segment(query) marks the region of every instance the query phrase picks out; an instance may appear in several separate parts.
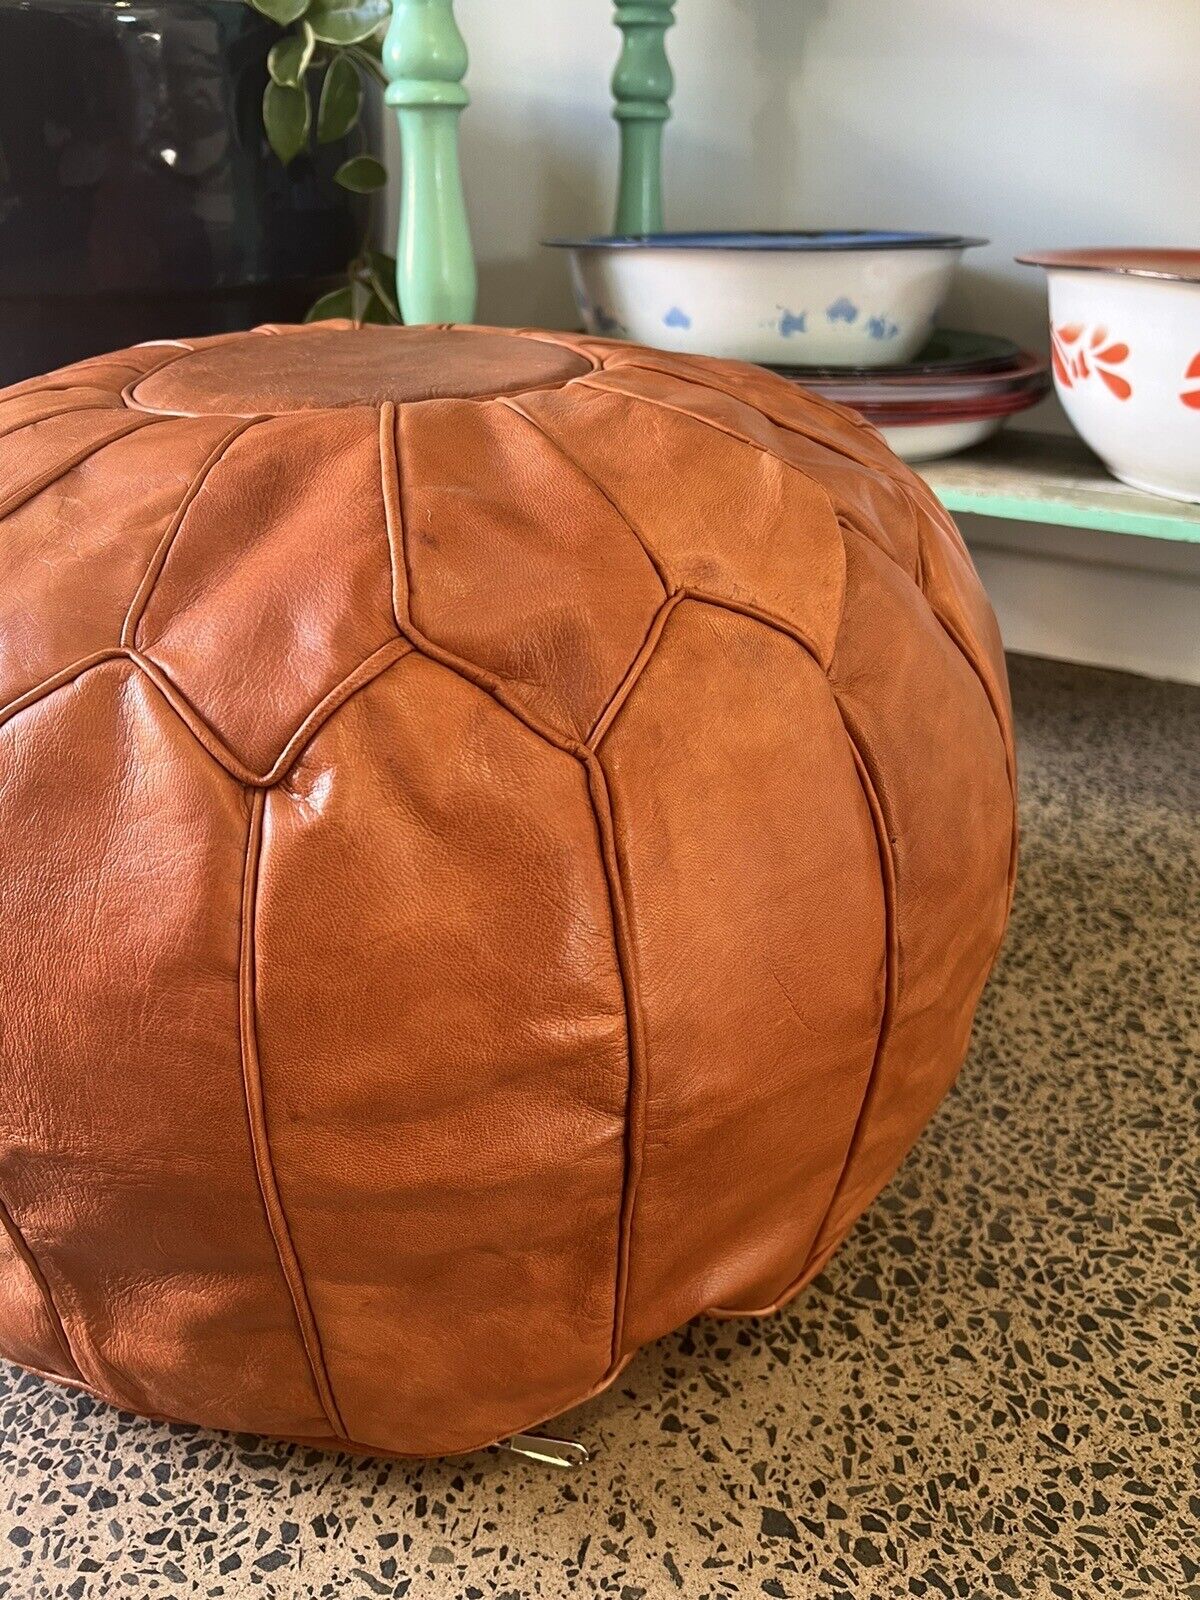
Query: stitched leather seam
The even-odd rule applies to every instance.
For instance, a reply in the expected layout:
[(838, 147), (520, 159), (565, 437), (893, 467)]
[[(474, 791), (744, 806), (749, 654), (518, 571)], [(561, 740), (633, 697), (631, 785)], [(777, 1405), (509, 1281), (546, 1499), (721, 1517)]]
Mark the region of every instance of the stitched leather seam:
[(1000, 735), (1011, 798), (1012, 814), (1009, 861), (1007, 876), (1007, 906), (1010, 910), (1015, 887), (1019, 837), (1017, 779), (1014, 760), (1010, 751), (1001, 712), (986, 678), (973, 656), (959, 636), (954, 625), (942, 617), (926, 596), (930, 610), (950, 640), (958, 650), (979, 683), (997, 726)]
[[(771, 425), (832, 453), (869, 472), (877, 472), (896, 489), (905, 503), (911, 517), (916, 547), (916, 573), (909, 572), (895, 555), (863, 529), (858, 527), (853, 517), (833, 511), (843, 531), (848, 527), (865, 537), (907, 577), (922, 587), (922, 554), (919, 535), (919, 520), (910, 485), (901, 474), (879, 464), (848, 453), (834, 444), (804, 432), (788, 423), (760, 413)], [(805, 469), (790, 461), (780, 453), (745, 434), (728, 428), (713, 419), (708, 419), (656, 397), (638, 395), (629, 397), (681, 411), (695, 420), (738, 439), (799, 472), (826, 495), (833, 510), (832, 499), (822, 484)], [(736, 394), (697, 377), (685, 380), (740, 404), (748, 406), (753, 405)], [(819, 404), (834, 415), (842, 415), (842, 408), (823, 401), (822, 397), (806, 392), (806, 399)], [(636, 362), (624, 362), (611, 368), (614, 372), (625, 366), (665, 376), (663, 369), (645, 366)], [(606, 386), (593, 384), (588, 386), (606, 392), (628, 393), (623, 390), (610, 390)], [(867, 424), (856, 422), (860, 430), (873, 434), (877, 432)], [(843, 611), (846, 598), (843, 593)]]
[(838, 1178), (831, 1193), (830, 1200), (812, 1241), (819, 1251), (822, 1246), (822, 1235), (836, 1204), (845, 1179), (860, 1146), (883, 1055), (890, 1038), (901, 979), (897, 916), (897, 875), (891, 828), (878, 787), (841, 704), (831, 686), (831, 693), (852, 754), (861, 789), (868, 806), (876, 839), (885, 916), (885, 954), (884, 997), (875, 1050), (855, 1125)]
[[(122, 403), (127, 410), (159, 418), (194, 419), (198, 416), (215, 416), (223, 413), (196, 413), (165, 411), (141, 405), (137, 400), (135, 391), (141, 383), (196, 351), (195, 345), (183, 340), (146, 341), (139, 349), (155, 345), (170, 347), (169, 353), (160, 360), (140, 373), (121, 389), (120, 394)], [(254, 334), (269, 330), (256, 328), (248, 331)]]
[[(87, 381), (91, 373), (82, 375), (67, 368), (66, 381), (52, 383), (36, 377), (8, 386), (4, 393), (5, 400), (24, 398), (34, 394), (66, 393), (79, 388), (104, 387)], [(94, 372), (105, 373), (115, 368), (129, 370), (129, 364), (119, 360), (97, 358), (85, 359), (72, 366), (87, 366)], [(129, 347), (130, 350), (161, 344), (174, 343), (178, 341), (146, 341), (142, 345)], [(108, 391), (116, 397), (120, 397), (122, 390), (112, 389)], [(60, 376), (59, 372), (44, 375), (49, 378)]]
[(350, 672), (311, 709), (265, 775), (252, 772), (229, 749), (168, 675), (154, 662), (137, 651), (119, 646), (104, 649), (78, 660), (0, 709), (0, 727), (15, 715), (98, 666), (116, 660), (126, 661), (138, 669), (150, 682), (210, 756), (231, 776), (247, 787), (268, 789), (279, 783), (320, 728), (346, 701), (415, 649), (409, 640), (397, 637), (386, 642)]
[(707, 592), (689, 588), (682, 594), (684, 598), (746, 617), (783, 634), (803, 649), (825, 676), (828, 669), (822, 662), (811, 641), (794, 625), (762, 607), (717, 596)]
[[(922, 582), (918, 586), (922, 598), (931, 615), (962, 656), (981, 687), (997, 727), (1004, 752), (1006, 773), (1012, 800), (1012, 821), (1007, 886), (1007, 912), (1011, 907), (1015, 886), (1019, 837), (1017, 777), (1014, 754), (1011, 748), (1003, 713), (989, 680), (977, 657), (960, 635), (955, 624), (943, 615), (925, 590)], [(904, 489), (905, 496), (913, 510), (919, 553), (922, 549), (920, 509), (908, 491)], [(958, 537), (961, 553), (969, 559), (967, 548), (952, 520), (946, 516)]]
[(657, 610), (652, 618), (643, 642), (622, 679), (597, 717), (585, 741), (588, 749), (595, 751), (647, 666), (654, 652), (670, 614), (683, 599), (688, 598), (688, 591), (680, 590), (668, 596)]
[[(500, 327), (483, 324), (442, 323), (435, 326), (439, 332), (477, 331), (551, 345), (555, 348), (568, 350), (589, 364), (589, 371), (575, 375), (559, 383), (537, 384), (526, 390), (498, 391), (489, 395), (455, 397), (449, 396), (444, 398), (481, 399), (503, 398), (509, 394), (533, 393), (563, 388), (603, 368), (603, 361), (596, 358), (585, 346), (589, 341), (587, 335), (573, 335), (568, 332), (541, 329), (529, 326), (515, 327)], [(421, 404), (421, 401), (411, 401), (404, 404)]]
[[(648, 405), (658, 405), (668, 411), (680, 411), (691, 419), (739, 441), (744, 445), (750, 445), (775, 461), (781, 462), (781, 466), (788, 467), (804, 477), (829, 500), (829, 508), (843, 527), (848, 526), (874, 544), (876, 548), (900, 569), (906, 578), (913, 579), (914, 575), (887, 549), (870, 538), (870, 534), (858, 527), (852, 517), (846, 517), (834, 507), (834, 501), (819, 478), (814, 478), (806, 467), (801, 467), (782, 454), (749, 435), (727, 427), (711, 418), (686, 410), (686, 406), (675, 406), (667, 400), (651, 395), (635, 395), (624, 389), (612, 389), (604, 384), (587, 384), (588, 389), (596, 389), (605, 394), (623, 394), (633, 400), (642, 400)], [(914, 534), (917, 534), (914, 502), (910, 488), (901, 476), (874, 462), (849, 453), (826, 440), (804, 432), (791, 424), (769, 416), (763, 410), (763, 419), (786, 434), (793, 434), (810, 445), (817, 445), (819, 450), (827, 450), (858, 467), (863, 467), (869, 472), (877, 472), (888, 480), (899, 492), (909, 508), (909, 513), (914, 521)], [(809, 392), (804, 396), (824, 411), (851, 423), (861, 432), (880, 438), (876, 429), (847, 412), (844, 408)], [(753, 407), (754, 403), (729, 389), (722, 389), (706, 379), (696, 377), (677, 380), (681, 382), (689, 382), (700, 389), (707, 389), (739, 405)], [(660, 366), (647, 366), (641, 362), (612, 362), (603, 364), (602, 370), (620, 373), (622, 366), (631, 366), (641, 373), (652, 373), (658, 378), (665, 376), (677, 379), (677, 374), (668, 372)], [(922, 552), (919, 539), (917, 535), (917, 571), (914, 578), (918, 585), (922, 580)], [(573, 378), (570, 382), (582, 382), (590, 375), (582, 372), (580, 378)], [(845, 611), (845, 593), (841, 603)]]
[[(377, 405), (394, 405), (417, 406), (434, 403), (471, 404), (487, 404), (523, 395), (557, 391), (590, 377), (598, 366), (562, 381), (531, 384), (519, 389), (465, 394), (434, 395), (403, 401), (325, 401), (307, 405), (295, 404), (278, 411), (260, 411), (253, 413), (240, 413), (229, 410), (216, 410), (192, 412), (149, 407), (133, 399), (126, 403), (126, 409), (157, 420), (194, 420), (203, 418), (226, 417), (248, 420), (270, 420), (299, 415), (314, 416), (333, 411), (346, 411), (359, 408), (372, 409)], [(153, 375), (148, 371), (144, 377)]]
[(137, 643), (137, 633), (157, 583), (186, 515), (212, 470), (237, 438), (257, 419), (241, 421), (226, 434), (210, 452), (191, 480), (167, 528), (154, 553), (131, 601), (120, 635), (121, 644), (130, 648)]
[[(790, 460), (780, 452), (736, 428), (658, 395), (648, 395), (622, 388), (588, 381), (585, 375), (577, 380), (595, 391), (609, 395), (618, 394), (635, 401), (687, 416), (699, 424), (745, 444), (801, 476), (824, 498), (832, 515), (836, 516), (828, 490), (809, 470)], [(714, 385), (695, 378), (684, 379), (675, 374), (634, 362), (625, 362), (606, 368), (606, 372), (618, 373), (624, 368), (630, 368), (706, 389), (736, 403), (749, 407), (749, 402)], [(822, 447), (825, 443), (793, 429), (783, 429)], [(783, 426), (764, 414), (755, 412), (774, 426)], [(845, 456), (856, 465), (864, 465), (858, 458)], [(842, 453), (830, 447), (836, 455)]]
[(370, 655), (327, 693), (307, 715), (266, 774), (254, 782), (269, 788), (279, 782), (327, 720), (352, 697), (413, 651), (411, 642), (401, 637), (389, 640)]
[(385, 524), (392, 576), (392, 595), (393, 615), (397, 627), (402, 631), (408, 619), (411, 578), (408, 565), (400, 484), (397, 406), (391, 402), (385, 402), (380, 409), (380, 439), (381, 485), (385, 514)]
[(535, 717), (509, 694), (502, 682), (493, 675), (434, 643), (410, 623), (403, 628), (404, 636), (417, 653), (445, 668), (487, 694), (516, 720), (550, 746), (581, 760), (587, 755), (582, 742), (556, 730)]
[(675, 588), (662, 562), (645, 537), (592, 474), (556, 439), (550, 436), (542, 425), (511, 399), (500, 402), (525, 420), (567, 464), (573, 468), (610, 507), (627, 528), (653, 569), (664, 591), (664, 595), (669, 596)]
[(653, 656), (671, 613), (681, 602), (690, 601), (745, 617), (784, 635), (804, 650), (824, 676), (828, 672), (809, 640), (793, 625), (761, 607), (730, 600), (691, 588), (683, 588), (671, 595), (655, 614), (647, 638), (618, 689), (588, 738), (587, 748), (594, 752), (598, 750)]
[(621, 984), (626, 1021), (628, 1076), (625, 1104), (625, 1159), (618, 1227), (618, 1249), (614, 1287), (614, 1306), (610, 1373), (615, 1373), (621, 1364), (630, 1272), (634, 1215), (643, 1159), (645, 1116), (645, 1036), (634, 948), (622, 878), (610, 794), (600, 758), (588, 752), (585, 759), (588, 792), (598, 834), (601, 862), (608, 888), (617, 966)]
[(69, 1373), (82, 1380), (82, 1371), (72, 1351), (63, 1321), (58, 1311), (47, 1279), (34, 1253), (17, 1224), (7, 1204), (0, 1199), (0, 1225), (8, 1237), (13, 1248), (24, 1264), (38, 1291), (44, 1310)]
[(331, 1385), (314, 1313), (279, 1193), (267, 1130), (258, 1050), (255, 990), (255, 923), (265, 794), (259, 790), (252, 798), (244, 866), (239, 963), (239, 1016), (244, 1092), (253, 1158), (263, 1205), (283, 1277), (288, 1288), (317, 1396), (330, 1426), (340, 1441), (348, 1438)]
[[(408, 607), (407, 569), (397, 440), (394, 422), (387, 416), (381, 417), (381, 462), (385, 507), (396, 582), (394, 589), (397, 625), (419, 651), (492, 697), (511, 715), (548, 744), (576, 758), (584, 765), (590, 805), (598, 834), (602, 869), (607, 883), (614, 928), (614, 944), (625, 1009), (630, 1077), (626, 1097), (626, 1156), (618, 1230), (618, 1259), (616, 1264), (611, 1365), (604, 1381), (610, 1381), (624, 1363), (620, 1353), (629, 1269), (629, 1253), (634, 1203), (641, 1162), (643, 1078), (643, 1035), (640, 1007), (636, 1001), (636, 976), (614, 839), (607, 784), (598, 758), (583, 745), (542, 726), (504, 696), (501, 685), (492, 676), (432, 644), (413, 626)], [(400, 575), (406, 579), (401, 593)]]
[(127, 658), (127, 652), (118, 645), (100, 650), (74, 662), (17, 697), (0, 711), (0, 727), (21, 712), (92, 669), (109, 661)]
[(141, 348), (148, 348), (160, 343), (168, 353), (131, 379), (120, 391), (120, 397), (123, 405), (127, 410), (149, 414), (148, 410), (137, 405), (133, 399), (133, 392), (140, 383), (151, 376), (182, 359), (187, 355), (194, 353), (194, 347), (183, 341), (165, 340), (163, 341), (147, 341)]
[(378, 648), (335, 685), (306, 715), (267, 771), (261, 774), (253, 772), (235, 755), (164, 670), (156, 662), (134, 649), (120, 652), (150, 680), (212, 758), (240, 783), (252, 788), (270, 788), (279, 783), (320, 728), (350, 698), (411, 652), (413, 647), (407, 639), (393, 638)]
[(916, 555), (915, 582), (923, 597), (927, 598), (925, 588), (925, 562), (923, 544), (921, 537), (920, 517), (915, 503), (907, 493), (902, 490), (902, 497), (909, 509), (912, 524)]
[(920, 532), (920, 519), (923, 514), (949, 537), (959, 553), (969, 559), (969, 551), (960, 529), (950, 514), (925, 483), (911, 473), (912, 482), (898, 482), (899, 489), (912, 510), (918, 536)]
[[(895, 941), (895, 883), (894, 862), (881, 803), (831, 684), (830, 694), (847, 738), (863, 795), (867, 803), (878, 848), (885, 914), (885, 994), (873, 1057), (854, 1130), (849, 1141), (841, 1172), (832, 1189), (829, 1204), (810, 1240), (818, 1243), (857, 1143), (864, 1111), (890, 1029), (899, 962)], [(791, 627), (766, 614), (691, 591), (686, 598), (738, 613), (786, 635), (821, 666), (810, 645)], [(708, 1306), (702, 1314), (725, 1318), (765, 1315), (793, 1297), (816, 1269), (809, 1258), (798, 1276), (771, 1305), (757, 1309)]]
[[(699, 425), (734, 439), (794, 472), (806, 482), (823, 502), (831, 520), (840, 528), (840, 520), (827, 489), (806, 470), (746, 434), (658, 396), (639, 395), (629, 391), (590, 382), (582, 377), (578, 382), (596, 392), (609, 395), (618, 394), (635, 401), (688, 417)], [(835, 629), (830, 651), (832, 656), (845, 607), (846, 573), (843, 565), (841, 592), (839, 599), (839, 620)], [(731, 399), (737, 399), (719, 390), (712, 390)], [(826, 670), (829, 663), (821, 662), (822, 669)], [(623, 363), (631, 367), (635, 363)], [(700, 385), (711, 389), (712, 385)]]
[(872, 1059), (859, 1109), (838, 1176), (831, 1189), (829, 1202), (809, 1240), (809, 1252), (799, 1273), (768, 1306), (752, 1309), (709, 1307), (706, 1314), (724, 1318), (770, 1314), (795, 1295), (817, 1273), (832, 1252), (834, 1245), (824, 1245), (822, 1237), (858, 1148), (867, 1120), (867, 1112), (882, 1056), (890, 1036), (899, 981), (899, 953), (897, 937), (895, 864), (886, 817), (875, 785), (832, 686), (830, 692), (850, 749), (860, 786), (870, 814), (877, 847), (885, 917), (884, 969), (884, 996)]
[[(326, 1449), (337, 1446), (348, 1452), (388, 1460), (414, 1461), (428, 1463), (431, 1459), (429, 1452), (402, 1452), (347, 1438), (343, 1439), (324, 1435), (270, 1435), (286, 1442)], [(551, 1421), (561, 1411), (548, 1416), (541, 1414), (521, 1419), (514, 1425), (507, 1425), (503, 1432), (457, 1448), (447, 1460), (491, 1448), (518, 1432), (528, 1432)], [(120, 1404), (83, 1378), (67, 1377), (15, 1362), (25, 1371), (71, 1389), (90, 1394), (107, 1405)], [(571, 1407), (581, 1405), (604, 1392), (632, 1360), (632, 1353), (603, 1374), (597, 1382), (572, 1400)], [(139, 1408), (137, 1415), (145, 1420), (175, 1424), (194, 1430), (195, 1423), (171, 1413)]]
[[(913, 511), (918, 553), (918, 572), (922, 580), (913, 583), (931, 618), (961, 654), (982, 688), (997, 725), (1005, 752), (1006, 768), (1015, 803), (1016, 793), (1016, 778), (1014, 765), (1010, 757), (1004, 722), (1000, 709), (978, 661), (960, 637), (955, 626), (940, 611), (923, 587), (923, 558), (921, 554), (920, 524), (915, 505), (904, 486), (899, 485)], [(912, 580), (912, 576), (885, 550), (861, 530), (851, 525), (841, 523), (843, 541), (848, 531), (863, 539)], [(963, 554), (969, 554), (963, 544)]]
[[(942, 614), (925, 590), (925, 566), (921, 529), (924, 510), (918, 503), (909, 486), (896, 479), (899, 488), (912, 513), (918, 553), (917, 588), (932, 617), (963, 656), (981, 686), (997, 724), (1005, 752), (1006, 769), (1013, 796), (1015, 820), (1016, 791), (1016, 773), (1002, 713), (977, 657), (960, 636), (954, 624)], [(937, 507), (955, 536), (955, 541), (960, 554), (970, 561), (969, 553), (958, 527), (938, 503)], [(1015, 840), (1012, 869), (1015, 874)]]
[(127, 649), (124, 656), (150, 682), (211, 758), (239, 782), (248, 786), (258, 786), (260, 781), (225, 745), (188, 699), (156, 662), (135, 650)]
[(510, 696), (501, 680), (494, 675), (437, 644), (426, 636), (412, 620), (409, 604), (409, 582), (396, 429), (388, 414), (397, 409), (388, 402), (381, 410), (381, 470), (385, 511), (393, 569), (393, 605), (397, 627), (417, 651), (485, 692), (521, 723), (553, 747), (583, 760), (587, 753), (580, 741), (557, 731), (537, 718)]
[(590, 347), (596, 341), (585, 333), (577, 334), (562, 330), (549, 330), (527, 325), (513, 328), (488, 328), (489, 332), (499, 332), (527, 340), (549, 344), (558, 348), (568, 349), (590, 363), (592, 371), (602, 370), (604, 361), (595, 357)]
[[(542, 337), (535, 340), (570, 352), (588, 363), (588, 369), (559, 382), (533, 383), (524, 388), (487, 391), (463, 395), (429, 396), (402, 403), (417, 405), (439, 400), (483, 403), (510, 396), (562, 388), (601, 369), (602, 363), (567, 340)], [(126, 409), (157, 417), (184, 418), (240, 414), (221, 411), (191, 412), (151, 407), (138, 400), (136, 391), (145, 380), (183, 357), (178, 355), (168, 358), (142, 373), (121, 391), (121, 398)], [(244, 414), (248, 420), (347, 409), (362, 402), (349, 401), (290, 406), (281, 411)], [(311, 325), (297, 327), (275, 324), (262, 324), (241, 334), (231, 335), (229, 343), (241, 338), (266, 335), (293, 337), (312, 331)], [(479, 331), (534, 340), (536, 336), (532, 330), (486, 327), (467, 324), (437, 324), (436, 331)], [(366, 324), (336, 319), (339, 331), (361, 331)], [(192, 346), (183, 345), (183, 354), (194, 353)], [(387, 401), (382, 404), (393, 405), (397, 402)]]
[(711, 1306), (699, 1314), (722, 1320), (773, 1315), (782, 1309), (816, 1277), (834, 1253), (841, 1241), (840, 1236), (809, 1258), (801, 1272), (770, 1304), (750, 1309), (730, 1308)]
[[(630, 1020), (631, 1103), (626, 1203), (623, 1209), (623, 1254), (615, 1341), (623, 1327), (636, 1192), (640, 1177), (644, 1147), (645, 1077), (644, 1039), (631, 940), (617, 861), (614, 831), (612, 835), (612, 866), (605, 860), (617, 927), (617, 906), (621, 917), (617, 959), (621, 962), (623, 937), (629, 960), (628, 976), (621, 966), (627, 1016)], [(818, 1242), (851, 1157), (865, 1105), (890, 1026), (891, 995), (898, 978), (898, 954), (893, 952), (894, 924), (894, 867), (881, 807), (831, 684), (830, 693), (841, 720), (870, 813), (879, 853), (885, 912), (885, 993), (875, 1047), (860, 1110), (838, 1178), (832, 1187), (829, 1205), (810, 1241)], [(793, 626), (765, 611), (689, 589), (672, 596), (656, 615), (662, 620), (649, 647), (640, 652), (637, 668), (621, 700), (622, 707), (653, 655), (670, 612), (685, 599), (731, 612), (784, 635), (805, 652), (824, 676), (825, 671), (811, 644)], [(726, 1318), (763, 1315), (796, 1294), (823, 1261), (821, 1257), (815, 1266), (811, 1257), (799, 1275), (772, 1306), (754, 1310), (709, 1306), (702, 1314)], [(616, 721), (617, 706), (594, 741), (588, 764), (590, 783), (594, 766), (602, 781), (604, 776), (597, 752), (600, 742)], [(609, 804), (609, 792), (605, 782), (604, 799)], [(636, 1093), (636, 1127), (633, 1121)]]
[[(552, 745), (584, 760), (589, 747), (549, 727), (512, 700), (499, 678), (433, 643), (412, 622), (408, 600), (408, 575), (397, 444), (394, 427), (389, 427), (387, 416), (381, 416), (381, 453), (385, 511), (393, 560), (393, 600), (397, 626), (418, 650), (486, 691), (525, 725)], [(761, 607), (717, 597), (695, 589), (683, 588), (668, 592), (667, 601), (673, 604), (688, 598), (747, 616), (787, 635), (800, 645), (825, 673), (827, 666), (819, 658), (812, 643), (792, 624)], [(653, 653), (653, 645), (643, 658), (644, 644), (634, 663), (640, 662), (636, 676), (630, 681), (624, 699)], [(607, 733), (615, 717), (607, 717), (603, 731)], [(599, 743), (594, 730), (591, 739), (593, 749)], [(656, 614), (665, 623), (662, 606)]]
[[(66, 403), (46, 414), (37, 416), (0, 428), (0, 440), (7, 439), (24, 429), (55, 421), (63, 417), (80, 415), (90, 412), (120, 411), (122, 407), (114, 394), (112, 404), (78, 404)], [(70, 390), (46, 392), (70, 393)], [(23, 398), (18, 396), (13, 399)]]
[[(900, 474), (879, 463), (851, 453), (826, 440), (818, 438), (791, 423), (760, 412), (764, 419), (785, 432), (829, 450), (854, 464), (880, 473), (903, 490), (906, 486)], [(636, 360), (611, 364), (607, 370), (619, 371), (621, 367), (631, 367), (702, 387), (755, 410), (755, 403), (730, 390), (723, 388), (700, 374), (683, 378), (680, 374)], [(855, 430), (877, 440), (882, 438), (878, 430), (847, 408), (812, 391), (805, 390), (805, 401), (824, 412), (852, 425)]]
[[(52, 484), (109, 445), (117, 442), (142, 428), (153, 425), (152, 418), (130, 418), (120, 430), (96, 442), (90, 442), (46, 469), (33, 480), (14, 492), (0, 504), (0, 519), (7, 517)], [(95, 408), (106, 413), (110, 408)]]
[(1006, 768), (1014, 795), (1016, 791), (1016, 779), (1014, 766), (1008, 752), (1008, 740), (1005, 734), (1005, 725), (1000, 708), (988, 680), (988, 675), (983, 669), (976, 655), (959, 633), (957, 625), (940, 611), (936, 603), (922, 588), (921, 595), (932, 616), (963, 657), (980, 684), (997, 724), (1006, 753)]

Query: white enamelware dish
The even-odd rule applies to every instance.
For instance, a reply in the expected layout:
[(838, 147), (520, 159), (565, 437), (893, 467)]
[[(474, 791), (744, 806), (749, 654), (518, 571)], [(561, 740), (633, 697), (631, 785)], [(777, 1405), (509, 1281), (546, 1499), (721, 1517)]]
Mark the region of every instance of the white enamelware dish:
[(1089, 249), (1021, 255), (1017, 260), (1047, 269), (1053, 376), (1058, 396), (1074, 428), (1116, 477), (1138, 489), (1178, 500), (1200, 503), (1200, 249)]
[(944, 457), (966, 450), (997, 432), (1008, 418), (1002, 414), (971, 419), (897, 424), (875, 424), (884, 440), (897, 456), (909, 462), (916, 462)]
[(947, 234), (853, 230), (812, 232), (682, 233), (547, 240), (546, 244), (569, 250), (573, 291), (581, 317), (589, 332), (679, 351), (774, 364), (875, 367), (906, 361), (925, 344), (964, 249), (987, 241)]

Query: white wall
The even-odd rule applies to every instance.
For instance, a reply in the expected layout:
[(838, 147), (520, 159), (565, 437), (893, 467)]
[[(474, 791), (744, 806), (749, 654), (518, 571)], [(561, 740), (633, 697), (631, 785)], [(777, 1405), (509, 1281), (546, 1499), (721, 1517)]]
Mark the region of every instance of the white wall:
[[(943, 319), (951, 325), (993, 330), (1045, 347), (1042, 275), (1011, 262), (1017, 249), (1107, 243), (1200, 245), (1200, 0), (677, 0), (678, 22), (667, 38), (678, 85), (665, 141), (667, 226), (879, 226), (950, 229), (991, 237), (990, 246), (970, 254)], [(464, 168), (480, 275), (480, 321), (571, 326), (575, 320), (562, 260), (534, 242), (551, 232), (608, 231), (615, 192), (616, 144), (607, 83), (619, 45), (608, 0), (457, 0), (456, 10), (471, 53), (471, 105), (463, 119)], [(1018, 647), (1200, 679), (1200, 576), (1200, 549), (1172, 550), (1143, 539), (1110, 539), (1098, 561), (1094, 541), (1061, 544), (1054, 604), (1038, 604), (1049, 573), (1013, 556), (1009, 528), (963, 525), (991, 576), (1002, 622)], [(1052, 399), (1032, 415), (1035, 427), (1066, 427)], [(1129, 609), (1119, 648), (1105, 649), (1111, 617)], [(1090, 564), (1078, 587), (1069, 581), (1076, 554)], [(1161, 564), (1166, 576), (1145, 586)]]

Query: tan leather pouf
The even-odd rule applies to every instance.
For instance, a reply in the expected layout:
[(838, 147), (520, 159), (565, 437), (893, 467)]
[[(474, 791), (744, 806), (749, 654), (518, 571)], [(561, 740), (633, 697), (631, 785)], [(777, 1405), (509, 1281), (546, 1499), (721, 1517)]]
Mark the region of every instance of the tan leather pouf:
[(606, 1385), (640, 1345), (698, 1314), (770, 1310), (810, 1279), (889, 1177), (955, 1076), (1007, 914), (1014, 863), (1013, 759), (1003, 657), (993, 619), (959, 535), (926, 489), (856, 416), (751, 367), (553, 333), (321, 326), (133, 348), (0, 393), (0, 1353), (133, 1411), (374, 1452), (460, 1452), (539, 1423)]

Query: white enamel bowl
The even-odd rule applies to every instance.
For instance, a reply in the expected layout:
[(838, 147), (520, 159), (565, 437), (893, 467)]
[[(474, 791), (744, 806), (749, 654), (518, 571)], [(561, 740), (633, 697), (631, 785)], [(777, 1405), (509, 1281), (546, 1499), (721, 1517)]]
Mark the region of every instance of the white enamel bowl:
[(1074, 428), (1116, 477), (1136, 488), (1174, 499), (1200, 503), (1200, 250), (1113, 249), (1023, 255), (1018, 260), (1047, 268), (1053, 375), (1058, 396)]
[(964, 248), (986, 242), (957, 235), (861, 231), (803, 233), (693, 233), (544, 241), (569, 251), (573, 289), (580, 314), (589, 332), (673, 350), (773, 364), (876, 367), (908, 360), (926, 342)]
[(999, 430), (1007, 419), (1004, 414), (963, 420), (889, 424), (881, 422), (876, 425), (886, 443), (902, 460), (916, 462), (937, 459), (961, 452), (981, 442)]

